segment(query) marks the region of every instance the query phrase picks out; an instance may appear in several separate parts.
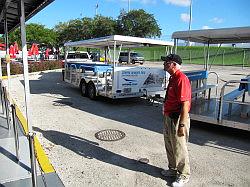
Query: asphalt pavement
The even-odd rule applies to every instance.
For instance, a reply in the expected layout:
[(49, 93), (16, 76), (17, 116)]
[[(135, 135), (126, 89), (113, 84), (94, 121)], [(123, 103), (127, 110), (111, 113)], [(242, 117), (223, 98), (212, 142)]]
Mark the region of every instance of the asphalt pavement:
[[(47, 71), (30, 74), (31, 104), (32, 108), (30, 113), (31, 123), (55, 169), (65, 185), (69, 187), (76, 186), (102, 186), (127, 187), (136, 186), (151, 187), (170, 186), (172, 179), (160, 176), (160, 171), (167, 168), (167, 157), (165, 151), (162, 130), (162, 110), (160, 105), (152, 105), (142, 98), (113, 100), (99, 97), (96, 101), (81, 96), (80, 90), (62, 81), (61, 70)], [(200, 186), (250, 186), (250, 159), (249, 154), (250, 148), (249, 133), (241, 131), (219, 127), (214, 125), (192, 122), (188, 147), (191, 166), (191, 178), (187, 186), (193, 187)], [(233, 67), (218, 67), (211, 70), (217, 71), (221, 79), (225, 80), (241, 78), (249, 73), (250, 68)], [(24, 102), (23, 76), (19, 76), (11, 79), (11, 95), (17, 102), (25, 113)], [(117, 141), (102, 141), (96, 138), (99, 131), (102, 136), (107, 138), (113, 133), (123, 138)], [(183, 65), (184, 71), (202, 67), (191, 65)], [(162, 63), (145, 63), (145, 66), (162, 67)], [(148, 159), (148, 163), (137, 162), (141, 158)], [(103, 134), (103, 129), (108, 131)], [(120, 130), (115, 132), (111, 130)]]

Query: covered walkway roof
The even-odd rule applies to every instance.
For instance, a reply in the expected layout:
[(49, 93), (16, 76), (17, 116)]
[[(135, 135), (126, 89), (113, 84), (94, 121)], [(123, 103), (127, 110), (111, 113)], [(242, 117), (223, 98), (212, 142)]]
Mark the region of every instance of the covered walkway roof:
[[(20, 12), (18, 7), (20, 6), (20, 0), (0, 0), (0, 34), (4, 34), (5, 33), (4, 28), (4, 20), (5, 10), (6, 12), (7, 22), (8, 28), (8, 32), (10, 32), (20, 25)], [(26, 21), (32, 17), (41, 10), (55, 0), (23, 0), (24, 2), (25, 15)]]

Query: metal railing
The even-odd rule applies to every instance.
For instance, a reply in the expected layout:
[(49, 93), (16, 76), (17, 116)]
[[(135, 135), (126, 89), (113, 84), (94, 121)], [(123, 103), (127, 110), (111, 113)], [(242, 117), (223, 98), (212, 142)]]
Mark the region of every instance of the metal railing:
[(218, 90), (219, 80), (219, 76), (216, 72), (212, 72), (212, 71), (208, 73), (208, 76), (212, 74), (215, 74), (216, 76), (216, 93), (215, 94), (217, 99)]
[[(8, 97), (8, 93), (6, 87), (1, 85), (3, 84), (1, 82), (0, 84), (1, 88), (0, 93), (1, 91), (1, 100), (2, 104), (3, 114), (5, 114), (9, 133), (11, 130), (11, 125), (10, 121), (12, 121), (12, 123), (14, 135), (16, 159), (18, 162), (20, 159), (20, 148), (19, 144), (18, 125), (18, 118), (17, 114), (16, 105), (15, 104), (11, 104), (10, 98)], [(35, 187), (37, 186), (37, 177), (36, 162), (36, 158), (34, 142), (35, 133), (32, 132), (24, 135), (28, 136), (27, 137), (29, 145), (30, 155), (31, 172), (32, 178), (32, 186)], [(24, 131), (25, 133), (25, 129), (23, 129)], [(10, 109), (11, 107), (11, 111)]]
[[(105, 78), (105, 94), (107, 97), (108, 93), (107, 94), (108, 90), (108, 85), (109, 87), (108, 82), (108, 73), (109, 71), (112, 77), (112, 73), (111, 69), (107, 69), (105, 73), (104, 72)], [(113, 86), (113, 85), (112, 84), (112, 86)]]
[(7, 115), (6, 116), (8, 128), (9, 131), (11, 129), (10, 122), (10, 109), (9, 111), (10, 107), (10, 103), (8, 99), (7, 92), (7, 91), (6, 87), (2, 87), (1, 89), (3, 97), (3, 102), (2, 100), (3, 104), (3, 109), (4, 107), (3, 112), (3, 114)]
[[(228, 85), (233, 83), (233, 84), (237, 83), (244, 84), (250, 84), (250, 82), (248, 81), (235, 80), (231, 80), (227, 82), (226, 82), (221, 89), (220, 95), (219, 106), (218, 115), (217, 119), (220, 123), (222, 121), (223, 105), (225, 93), (225, 87), (228, 86)], [(248, 105), (250, 106), (250, 103), (248, 102), (244, 102), (244, 99), (243, 100), (242, 102), (232, 100), (232, 101), (229, 102), (234, 103)], [(247, 91), (250, 92), (250, 90)], [(244, 94), (243, 97), (244, 98)]]
[(14, 135), (15, 143), (16, 157), (18, 161), (20, 159), (19, 150), (19, 141), (18, 132), (16, 118), (16, 112), (15, 105), (13, 104), (11, 105), (12, 113), (12, 119), (13, 125)]

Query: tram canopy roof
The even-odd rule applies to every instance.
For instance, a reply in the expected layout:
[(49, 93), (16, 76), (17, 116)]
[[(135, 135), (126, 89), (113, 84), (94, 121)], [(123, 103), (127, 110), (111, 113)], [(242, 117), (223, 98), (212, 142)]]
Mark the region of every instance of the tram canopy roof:
[(107, 46), (112, 47), (116, 41), (116, 43), (117, 46), (130, 47), (137, 47), (142, 44), (144, 46), (160, 45), (165, 46), (173, 46), (173, 42), (163, 41), (164, 40), (159, 40), (144, 38), (127, 36), (117, 35), (112, 35), (110, 36), (109, 36), (97, 38), (85, 40), (72, 42), (68, 42), (64, 44), (64, 46), (73, 47), (78, 47), (83, 46), (81, 47), (96, 48), (102, 48)]
[(234, 28), (229, 28), (213, 29), (201, 30), (181, 31), (177, 31), (172, 34), (172, 38), (174, 39), (178, 39), (192, 42), (205, 43), (213, 44), (232, 43), (249, 43), (250, 41), (250, 27), (236, 27)]
[[(6, 11), (7, 22), (8, 28), (8, 32), (10, 32), (16, 28), (20, 25), (20, 0), (1, 0), (0, 3), (0, 34), (4, 34), (5, 32), (4, 28), (5, 12)], [(44, 8), (48, 5), (54, 1), (55, 0), (23, 0), (24, 2), (25, 15), (26, 21), (28, 20)]]

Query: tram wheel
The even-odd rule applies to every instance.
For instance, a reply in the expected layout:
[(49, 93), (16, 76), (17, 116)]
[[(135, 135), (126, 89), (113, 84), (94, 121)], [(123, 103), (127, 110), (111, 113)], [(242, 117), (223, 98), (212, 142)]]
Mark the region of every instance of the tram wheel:
[(90, 82), (88, 85), (87, 89), (88, 91), (88, 96), (91, 100), (95, 100), (96, 98), (96, 90), (95, 86), (93, 82)]
[(88, 94), (87, 95), (87, 90), (86, 81), (83, 79), (82, 81), (81, 79), (80, 88), (82, 96), (87, 96)]

